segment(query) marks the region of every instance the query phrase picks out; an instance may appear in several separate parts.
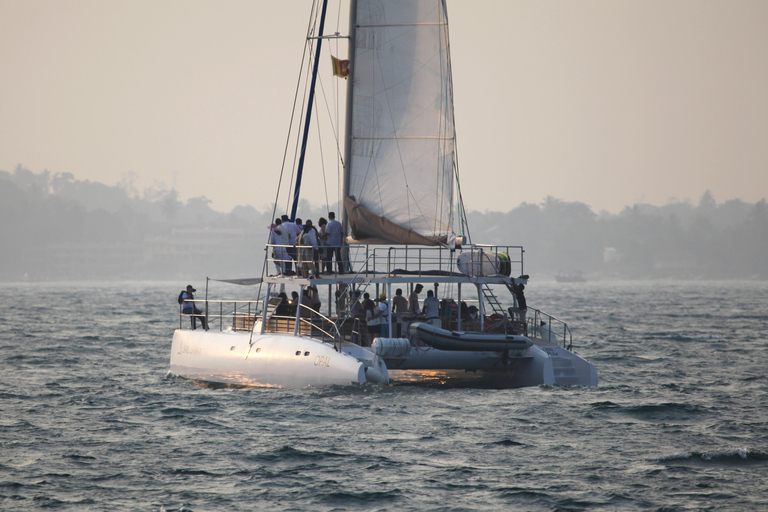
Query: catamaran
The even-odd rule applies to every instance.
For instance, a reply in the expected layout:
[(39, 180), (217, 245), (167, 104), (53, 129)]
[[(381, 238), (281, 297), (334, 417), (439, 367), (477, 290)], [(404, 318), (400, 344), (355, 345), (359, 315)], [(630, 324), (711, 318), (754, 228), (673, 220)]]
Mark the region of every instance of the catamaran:
[[(530, 277), (524, 273), (523, 247), (514, 245), (484, 245), (472, 242), (461, 197), (454, 121), (448, 21), (445, 0), (352, 0), (348, 35), (324, 32), (328, 1), (314, 5), (306, 43), (311, 71), (304, 103), (304, 126), (293, 176), (289, 221), (296, 218), (320, 61), (332, 62), (337, 81), (346, 79), (345, 127), (343, 140), (341, 201), (343, 240), (339, 248), (321, 246), (320, 250), (270, 241), (261, 278), (224, 281), (259, 286), (258, 298), (251, 301), (212, 300), (208, 295), (196, 302), (204, 308), (208, 329), (184, 329), (181, 310), (179, 329), (174, 332), (170, 360), (170, 373), (193, 380), (226, 385), (292, 387), (408, 382), (441, 383), (452, 381), (504, 387), (520, 387), (547, 384), (597, 386), (596, 367), (572, 351), (572, 334), (567, 324), (554, 316), (525, 306), (522, 291)], [(439, 300), (438, 314), (425, 315), (415, 300), (393, 312), (390, 303), (395, 294), (416, 297), (422, 287)], [(369, 333), (360, 301), (365, 293), (384, 302), (380, 333)], [(323, 42), (347, 39), (347, 59), (323, 57)], [(331, 256), (331, 252), (342, 254), (336, 264), (320, 268), (312, 255)], [(285, 291), (295, 291), (299, 297), (289, 302)]]

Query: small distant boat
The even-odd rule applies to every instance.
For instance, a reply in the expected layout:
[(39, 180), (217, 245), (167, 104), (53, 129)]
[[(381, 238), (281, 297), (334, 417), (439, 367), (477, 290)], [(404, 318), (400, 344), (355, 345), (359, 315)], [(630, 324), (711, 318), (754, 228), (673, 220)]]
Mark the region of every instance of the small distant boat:
[(561, 283), (577, 283), (586, 282), (587, 280), (580, 271), (570, 273), (559, 273), (555, 275), (556, 282)]

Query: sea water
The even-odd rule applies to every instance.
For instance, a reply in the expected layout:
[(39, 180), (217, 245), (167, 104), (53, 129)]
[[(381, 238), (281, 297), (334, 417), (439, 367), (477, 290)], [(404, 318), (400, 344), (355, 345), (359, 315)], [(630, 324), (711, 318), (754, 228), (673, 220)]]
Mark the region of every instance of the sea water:
[(168, 375), (171, 335), (179, 324), (176, 297), (185, 283), (112, 283), (4, 284), (0, 292), (0, 510), (10, 510), (444, 510), (768, 510), (768, 328), (766, 324), (768, 282), (603, 282), (572, 284), (538, 283), (533, 278), (526, 290), (528, 304), (567, 320), (574, 334), (574, 350), (595, 364), (601, 381), (598, 388), (548, 386), (501, 390), (425, 385), (336, 387), (296, 390), (211, 388)]

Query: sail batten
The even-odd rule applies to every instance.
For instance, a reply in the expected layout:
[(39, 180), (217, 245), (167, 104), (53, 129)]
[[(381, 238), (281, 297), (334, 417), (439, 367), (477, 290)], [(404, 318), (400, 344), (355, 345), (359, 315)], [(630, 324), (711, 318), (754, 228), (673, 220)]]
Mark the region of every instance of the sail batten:
[[(357, 0), (355, 13), (354, 58), (351, 65), (352, 87), (350, 128), (348, 132), (347, 197), (355, 197), (358, 212), (374, 215), (419, 236), (431, 239), (453, 234), (455, 142), (448, 51), (447, 17), (443, 0)], [(377, 239), (382, 234), (378, 232), (370, 236)], [(393, 238), (392, 243), (408, 243)]]

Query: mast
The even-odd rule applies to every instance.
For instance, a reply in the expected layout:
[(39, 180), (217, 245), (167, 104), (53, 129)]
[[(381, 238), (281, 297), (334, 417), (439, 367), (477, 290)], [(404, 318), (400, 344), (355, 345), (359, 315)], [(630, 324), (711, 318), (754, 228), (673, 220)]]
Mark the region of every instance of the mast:
[(322, 38), (328, 0), (323, 0), (321, 16), (317, 38), (317, 43), (313, 68), (311, 84), (309, 95), (304, 128), (299, 162), (298, 165), (290, 219), (295, 220), (299, 200), (302, 176), (310, 125), (311, 115), (312, 110), (321, 49)]
[(348, 221), (345, 203), (346, 198), (349, 193), (349, 168), (351, 163), (352, 143), (351, 139), (352, 133), (353, 98), (355, 63), (355, 44), (357, 19), (357, 0), (350, 0), (348, 52), (348, 57), (350, 61), (350, 76), (347, 81), (346, 115), (345, 124), (345, 150), (343, 176), (343, 184), (341, 202), (340, 207), (342, 211), (342, 223), (344, 236), (348, 233)]

